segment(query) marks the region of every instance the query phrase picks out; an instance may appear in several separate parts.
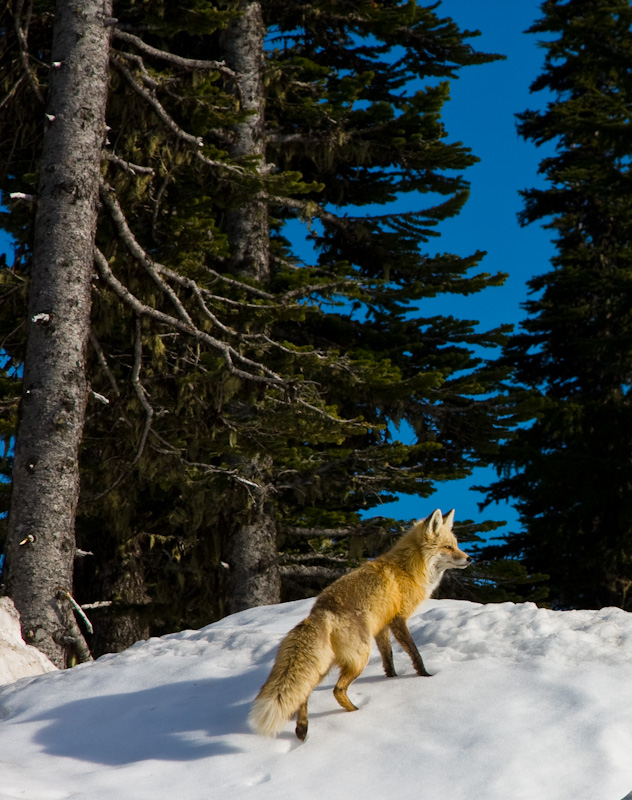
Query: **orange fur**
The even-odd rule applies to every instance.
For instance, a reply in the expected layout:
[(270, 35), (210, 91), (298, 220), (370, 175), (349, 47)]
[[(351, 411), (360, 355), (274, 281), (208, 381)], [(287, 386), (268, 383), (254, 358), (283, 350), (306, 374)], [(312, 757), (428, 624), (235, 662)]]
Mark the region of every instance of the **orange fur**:
[(431, 595), (446, 569), (467, 567), (471, 560), (458, 546), (452, 530), (454, 511), (449, 512), (444, 519), (437, 509), (432, 515), (418, 522), (388, 552), (341, 577), (318, 596), (309, 616), (289, 632), (281, 644), (271, 673), (254, 702), (249, 719), (253, 728), (262, 735), (275, 736), (294, 713), (298, 712), (296, 731), (298, 737), (304, 740), (307, 730), (307, 702), (310, 694), (335, 663), (340, 668), (340, 676), (333, 693), (343, 709), (357, 710), (346, 694), (348, 687), (362, 672), (369, 658), (372, 638), (376, 638), (386, 674), (395, 675), (390, 644), (389, 630), (409, 654), (418, 673), (427, 676), (423, 662), (406, 626), (406, 621), (420, 603)]

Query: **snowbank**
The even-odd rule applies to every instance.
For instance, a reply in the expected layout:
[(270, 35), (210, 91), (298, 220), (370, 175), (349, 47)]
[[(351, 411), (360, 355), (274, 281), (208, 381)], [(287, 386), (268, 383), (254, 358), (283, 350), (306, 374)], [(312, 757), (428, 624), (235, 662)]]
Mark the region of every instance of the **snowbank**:
[(21, 635), (19, 615), (10, 598), (1, 596), (0, 601), (0, 684), (7, 684), (27, 676), (32, 676), (57, 670), (49, 659), (37, 649), (24, 643)]
[(267, 675), (279, 640), (309, 611), (309, 601), (248, 610), (206, 627), (140, 643), (121, 654), (103, 657), (96, 662), (0, 688), (0, 797), (36, 800), (174, 800), (291, 800), (412, 798), (426, 800), (621, 800), (632, 791), (632, 615), (619, 610), (553, 612), (528, 604), (484, 605), (444, 600), (426, 602), (409, 626), (433, 678), (418, 678), (405, 654), (393, 647), (398, 677), (385, 679), (376, 648), (363, 675), (350, 688), (349, 695), (361, 710), (348, 714), (338, 707), (331, 693), (336, 675), (332, 672), (310, 698), (310, 731), (304, 744), (295, 739), (292, 722), (275, 740), (260, 739), (249, 730), (246, 719), (253, 698)]

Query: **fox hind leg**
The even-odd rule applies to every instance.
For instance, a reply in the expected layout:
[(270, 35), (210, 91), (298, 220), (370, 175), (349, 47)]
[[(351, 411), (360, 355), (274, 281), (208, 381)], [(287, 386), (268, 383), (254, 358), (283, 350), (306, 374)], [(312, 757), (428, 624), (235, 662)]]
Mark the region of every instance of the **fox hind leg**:
[(393, 619), (389, 626), (395, 638), (409, 656), (418, 675), (423, 676), (430, 676), (425, 667), (421, 656), (413, 640), (406, 623), (403, 617), (398, 616)]
[(366, 648), (356, 653), (353, 661), (344, 662), (340, 664), (340, 675), (333, 692), (338, 703), (347, 711), (354, 711), (359, 709), (351, 701), (348, 697), (347, 690), (350, 685), (362, 672), (367, 664), (370, 653), (370, 644), (367, 643)]
[(305, 700), (298, 709), (295, 733), (299, 740), (304, 741), (306, 737), (308, 728), (308, 701)]
[(390, 640), (389, 629), (386, 627), (376, 634), (375, 638), (381, 657), (384, 670), (387, 677), (391, 677), (396, 676), (396, 672), (394, 666), (392, 650)]
[(359, 671), (343, 668), (338, 681), (333, 691), (335, 697), (340, 706), (347, 711), (353, 711), (358, 710), (358, 707), (352, 703), (347, 694), (347, 690), (350, 684), (358, 677), (362, 670)]

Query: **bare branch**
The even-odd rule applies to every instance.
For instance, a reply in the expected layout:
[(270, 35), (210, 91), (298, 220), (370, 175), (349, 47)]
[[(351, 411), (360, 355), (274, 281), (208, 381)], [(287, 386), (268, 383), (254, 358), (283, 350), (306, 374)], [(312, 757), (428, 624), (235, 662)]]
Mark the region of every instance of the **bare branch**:
[[(72, 609), (80, 608), (69, 592), (62, 587), (58, 587), (56, 599), (61, 606), (65, 606), (65, 615), (64, 613), (66, 632), (61, 638), (64, 644), (72, 646), (75, 650), (77, 658), (81, 663), (92, 661), (93, 659), (85, 639), (77, 623)], [(81, 615), (84, 621), (88, 619), (85, 614), (81, 609)]]
[(90, 332), (90, 342), (95, 352), (98, 361), (105, 373), (116, 396), (120, 396), (120, 391), (116, 380), (108, 365), (106, 357), (96, 336), (92, 329)]
[(147, 400), (145, 389), (140, 382), (140, 373), (142, 365), (142, 342), (141, 319), (137, 315), (135, 328), (134, 359), (131, 378), (132, 386), (141, 406), (145, 412), (145, 422), (135, 457), (127, 467), (118, 476), (111, 485), (91, 500), (95, 501), (105, 496), (119, 485), (123, 479), (130, 475), (134, 467), (139, 461), (145, 448), (151, 428), (152, 420), (154, 416), (154, 410)]
[(134, 164), (125, 160), (113, 153), (104, 150), (103, 156), (110, 162), (115, 164), (127, 172), (135, 175), (138, 174), (142, 174), (155, 175), (155, 171), (153, 168)]
[[(204, 270), (210, 275), (218, 281), (230, 286), (237, 288), (253, 295), (253, 296), (268, 300), (275, 301), (274, 295), (249, 284), (222, 274), (206, 266), (203, 266)], [(221, 300), (228, 303), (237, 304), (242, 305), (237, 301), (231, 301), (227, 298), (221, 298)], [(259, 305), (253, 306), (260, 309), (266, 307)]]
[(168, 284), (160, 276), (153, 261), (139, 244), (130, 229), (120, 206), (114, 194), (110, 188), (101, 182), (99, 187), (101, 201), (107, 208), (121, 238), (134, 258), (140, 263), (159, 287), (169, 298), (176, 309), (181, 319), (190, 326), (194, 328), (194, 323), (178, 297)]
[(15, 82), (12, 87), (7, 93), (4, 98), (0, 102), (0, 109), (9, 102), (20, 86), (26, 79), (26, 75), (21, 75)]
[(324, 566), (348, 568), (350, 567), (348, 558), (342, 556), (328, 555), (324, 553), (312, 553), (304, 554), (281, 554), (280, 563), (284, 565), (298, 564), (318, 566), (324, 567)]
[[(365, 429), (367, 423), (363, 423), (360, 418), (354, 418), (350, 419), (335, 417), (322, 409), (315, 406), (300, 397), (295, 397), (293, 401), (314, 413), (338, 425), (343, 424), (351, 424), (355, 423), (359, 425), (361, 429)], [(283, 402), (272, 397), (272, 402)], [(315, 355), (311, 352), (306, 355)]]
[[(170, 181), (173, 179), (173, 173), (175, 169), (174, 163), (166, 172), (157, 193), (151, 197), (151, 201), (154, 207), (152, 214), (152, 221), (151, 226), (153, 242), (158, 242), (159, 238), (158, 229), (158, 217), (160, 213), (161, 205), (163, 197), (165, 194)], [(179, 143), (176, 141), (174, 150), (177, 152)]]
[(384, 527), (379, 525), (371, 525), (362, 524), (355, 526), (348, 526), (331, 529), (323, 528), (281, 527), (281, 534), (293, 537), (291, 538), (309, 539), (322, 538), (335, 539), (366, 536), (370, 534), (380, 533), (384, 533)]
[[(238, 166), (229, 164), (225, 162), (210, 158), (202, 153), (200, 149), (203, 145), (203, 139), (189, 133), (180, 127), (164, 108), (153, 92), (142, 87), (123, 63), (121, 58), (113, 55), (112, 62), (124, 76), (132, 88), (145, 100), (168, 129), (177, 137), (188, 144), (192, 149), (192, 153), (197, 160), (209, 167), (218, 168), (244, 176), (248, 175), (249, 171)], [(223, 131), (210, 131), (209, 133), (224, 137)], [(157, 85), (153, 79), (149, 78), (152, 85)], [(134, 58), (129, 54), (122, 54), (130, 58)]]
[(296, 198), (282, 197), (264, 194), (263, 199), (267, 200), (271, 205), (290, 208), (299, 211), (304, 218), (309, 219), (315, 217), (340, 227), (347, 228), (350, 220), (327, 211), (317, 203), (313, 201), (300, 200)]
[(131, 470), (140, 459), (144, 450), (154, 414), (154, 410), (147, 400), (145, 389), (140, 382), (140, 373), (142, 365), (142, 341), (141, 320), (138, 316), (136, 319), (136, 331), (134, 353), (134, 364), (132, 372), (131, 381), (134, 391), (146, 415), (145, 423), (136, 455), (129, 468)]
[[(14, 16), (14, 24), (19, 46), (20, 58), (25, 75), (34, 93), (41, 104), (45, 106), (45, 101), (35, 74), (31, 68), (29, 61), (29, 57), (27, 37), (28, 22), (26, 28), (22, 28), (21, 21), (24, 0), (17, 0)], [(27, 12), (27, 18), (30, 18), (31, 8)]]
[(114, 30), (114, 37), (120, 40), (132, 45), (145, 54), (187, 70), (210, 71), (218, 71), (232, 78), (235, 78), (235, 73), (225, 65), (224, 61), (214, 61), (186, 58), (153, 47), (147, 44), (140, 38), (130, 33), (117, 29)]
[(165, 125), (179, 138), (196, 148), (202, 147), (203, 141), (200, 137), (196, 137), (180, 128), (177, 124), (167, 112), (153, 93), (145, 89), (135, 80), (133, 75), (123, 63), (121, 58), (116, 56), (112, 56), (112, 62), (116, 67), (124, 76), (130, 85), (150, 106)]
[(332, 582), (346, 573), (348, 569), (329, 569), (319, 566), (306, 566), (295, 564), (291, 565), (279, 565), (279, 572), (283, 578), (295, 578), (299, 579), (312, 578), (317, 578)]
[[(256, 334), (250, 335), (243, 335), (228, 327), (217, 318), (208, 307), (204, 299), (204, 295), (215, 300), (226, 302), (226, 298), (215, 295), (199, 286), (194, 280), (186, 277), (151, 259), (135, 238), (127, 223), (125, 216), (111, 188), (102, 183), (100, 189), (102, 203), (106, 206), (114, 222), (120, 236), (132, 255), (141, 263), (161, 289), (169, 296), (177, 309), (181, 318), (189, 324), (194, 325), (192, 321), (178, 297), (159, 275), (164, 275), (170, 280), (189, 290), (194, 294), (203, 313), (212, 323), (224, 333), (235, 338), (240, 338), (246, 340), (262, 340), (280, 349), (281, 346), (263, 335)], [(245, 284), (230, 280), (230, 282), (242, 288)], [(272, 295), (264, 294), (268, 298), (273, 299)], [(261, 310), (261, 306), (254, 305), (256, 309)], [(234, 303), (240, 306), (245, 305), (240, 303)]]
[[(114, 276), (107, 260), (101, 251), (95, 248), (95, 262), (99, 273), (103, 280), (122, 301), (138, 315), (148, 317), (161, 324), (185, 334), (207, 345), (222, 355), (231, 373), (246, 380), (271, 386), (283, 387), (287, 384), (282, 378), (264, 365), (247, 358), (226, 343), (219, 340), (196, 327), (144, 304), (136, 297)], [(244, 368), (237, 367), (236, 363), (241, 364)], [(253, 369), (248, 373), (245, 368)]]

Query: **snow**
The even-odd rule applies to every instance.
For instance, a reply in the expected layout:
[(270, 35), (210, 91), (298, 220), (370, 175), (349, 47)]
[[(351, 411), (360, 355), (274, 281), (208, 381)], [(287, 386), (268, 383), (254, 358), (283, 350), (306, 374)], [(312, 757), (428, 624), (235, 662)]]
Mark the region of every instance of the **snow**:
[(56, 670), (52, 662), (37, 649), (24, 643), (21, 636), (19, 615), (10, 598), (6, 597), (0, 597), (0, 684), (11, 683), (23, 677), (37, 675)]
[(632, 789), (632, 615), (611, 607), (595, 611), (550, 611), (528, 604), (478, 604), (460, 601), (430, 600), (410, 619), (410, 629), (433, 678), (417, 677), (407, 656), (394, 645), (397, 678), (385, 679), (376, 647), (364, 673), (348, 692), (360, 711), (348, 714), (337, 705), (331, 693), (336, 673), (331, 673), (310, 698), (310, 729), (305, 743), (296, 740), (291, 722), (276, 740), (263, 739), (250, 732), (246, 720), (251, 701), (265, 679), (281, 637), (309, 612), (310, 600), (248, 610), (206, 627), (139, 643), (128, 650), (67, 671), (23, 679), (0, 689), (0, 798), (119, 800), (204, 800), (265, 799), (342, 800), (394, 798), (436, 800), (622, 800)]

